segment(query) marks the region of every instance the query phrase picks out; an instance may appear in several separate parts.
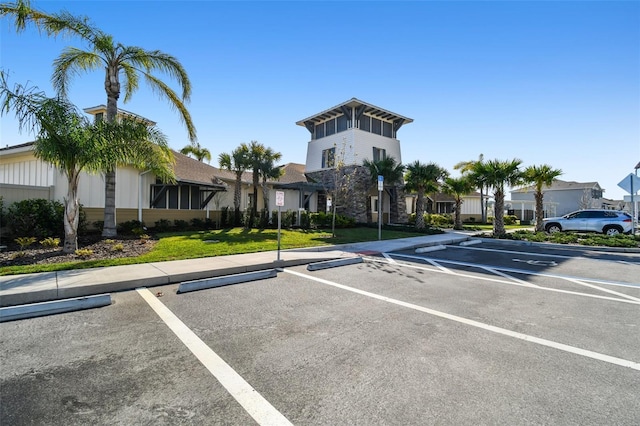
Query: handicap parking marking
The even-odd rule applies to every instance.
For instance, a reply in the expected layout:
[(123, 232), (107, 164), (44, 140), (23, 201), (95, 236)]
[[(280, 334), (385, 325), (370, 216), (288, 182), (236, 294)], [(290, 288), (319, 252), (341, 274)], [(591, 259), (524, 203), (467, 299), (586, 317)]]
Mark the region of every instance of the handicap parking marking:
[[(450, 270), (433, 269), (407, 263), (402, 263), (396, 262), (397, 266), (424, 270), (441, 273), (452, 274), (459, 277), (469, 278), (477, 281), (479, 280), (531, 288), (537, 290), (554, 292), (584, 297), (640, 305), (639, 301), (624, 299), (619, 298), (579, 292), (548, 287), (539, 286), (534, 284), (512, 279), (514, 277), (509, 277), (509, 281), (477, 275), (457, 272)], [(507, 268), (494, 268), (497, 270), (509, 272), (555, 278), (569, 281), (571, 279), (578, 279), (584, 282), (590, 281), (602, 284), (615, 285), (636, 288), (640, 288), (640, 285), (634, 285), (625, 283), (609, 282), (582, 279), (574, 277), (568, 277), (550, 274), (536, 273), (530, 271)], [(434, 260), (418, 256), (392, 253), (391, 256), (413, 260), (427, 262)], [(474, 264), (463, 262), (445, 261), (438, 259), (439, 262), (458, 264), (469, 267), (473, 267), (481, 269), (487, 265)], [(383, 260), (368, 258), (367, 262), (374, 262), (389, 263)]]
[(389, 303), (466, 325), (492, 332), (498, 334), (566, 352), (596, 360), (640, 371), (640, 363), (568, 345), (510, 330), (436, 310), (374, 293), (352, 287), (311, 275), (288, 269), (283, 269), (283, 272), (309, 280), (374, 299)]
[(291, 425), (293, 424), (263, 397), (203, 341), (150, 291), (146, 288), (137, 288), (138, 293), (183, 343), (247, 412), (259, 425)]
[(553, 266), (558, 266), (558, 265), (555, 261), (543, 260), (525, 260), (514, 258), (513, 257), (512, 261), (517, 262), (528, 263), (526, 264), (537, 266), (546, 266), (544, 267)]

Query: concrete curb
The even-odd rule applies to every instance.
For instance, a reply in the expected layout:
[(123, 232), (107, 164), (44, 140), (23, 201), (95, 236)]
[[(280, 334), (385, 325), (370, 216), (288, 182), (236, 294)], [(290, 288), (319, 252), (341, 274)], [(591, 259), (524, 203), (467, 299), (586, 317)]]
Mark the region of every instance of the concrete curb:
[(177, 292), (178, 294), (223, 286), (247, 282), (277, 277), (277, 271), (274, 269), (230, 275), (214, 278), (183, 282), (179, 286)]
[(348, 265), (362, 263), (363, 261), (362, 257), (354, 257), (352, 258), (342, 259), (311, 263), (307, 265), (307, 271), (313, 271)]
[(479, 238), (484, 242), (488, 243), (493, 242), (508, 245), (518, 245), (542, 247), (560, 248), (577, 250), (592, 251), (605, 251), (623, 253), (640, 253), (640, 248), (610, 247), (596, 246), (561, 244), (555, 243), (537, 242), (491, 238)]
[(13, 306), (0, 308), (0, 322), (4, 322), (41, 316), (94, 308), (110, 305), (112, 303), (110, 294), (103, 294), (93, 296), (58, 300)]

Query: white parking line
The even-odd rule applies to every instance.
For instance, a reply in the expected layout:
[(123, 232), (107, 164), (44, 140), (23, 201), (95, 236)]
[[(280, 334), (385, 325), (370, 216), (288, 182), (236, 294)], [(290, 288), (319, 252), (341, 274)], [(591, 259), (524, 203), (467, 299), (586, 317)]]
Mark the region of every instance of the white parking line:
[(640, 363), (595, 352), (517, 332), (498, 327), (428, 308), (355, 288), (288, 269), (284, 269), (283, 272), (287, 273), (347, 291), (425, 313), (499, 334), (567, 352), (593, 359), (640, 371)]
[[(575, 279), (596, 284), (636, 288), (640, 288), (640, 284), (615, 281), (611, 281), (581, 277), (568, 276), (556, 274), (552, 274), (540, 272), (535, 272), (530, 270), (513, 268), (492, 266), (493, 269), (501, 271), (521, 274), (568, 280), (571, 279)], [(488, 265), (466, 262), (442, 259), (435, 259), (440, 263), (476, 268), (482, 268)], [(433, 259), (424, 257), (394, 253), (390, 253), (391, 256), (420, 260), (431, 263)]]
[[(469, 278), (478, 281), (485, 281), (518, 286), (532, 288), (536, 290), (555, 292), (559, 293), (599, 299), (640, 305), (640, 302), (630, 300), (598, 295), (546, 287), (532, 285), (528, 283), (526, 285), (518, 282), (501, 280), (496, 278), (484, 277), (484, 276), (459, 273), (451, 270), (443, 271), (439, 269), (431, 269), (412, 264), (395, 262), (397, 266), (442, 273), (452, 274), (460, 277)], [(394, 253), (393, 256), (425, 261), (429, 260), (418, 256), (399, 254)], [(389, 262), (374, 258), (365, 258), (369, 262), (387, 263)], [(479, 265), (474, 266), (479, 267)]]
[[(482, 251), (502, 253), (511, 254), (527, 255), (543, 257), (548, 257), (566, 259), (580, 259), (585, 260), (587, 258), (582, 256), (574, 256), (554, 254), (531, 252), (520, 251), (499, 249), (493, 249), (484, 247), (480, 247), (458, 246), (450, 245), (449, 248), (457, 248), (461, 249)], [(622, 263), (632, 265), (639, 265), (640, 262), (634, 262), (618, 260), (614, 260), (594, 258), (588, 258), (590, 260), (605, 262)], [(594, 253), (592, 250), (587, 253)], [(569, 250), (568, 246), (565, 250)]]
[(256, 422), (261, 425), (293, 425), (219, 356), (209, 347), (190, 329), (146, 288), (135, 289), (149, 305), (173, 332), (223, 386), (241, 405)]
[(612, 294), (635, 301), (640, 302), (640, 298), (638, 298), (611, 290), (590, 284), (581, 280), (569, 278), (567, 280), (574, 283), (587, 287), (599, 290), (607, 293)]

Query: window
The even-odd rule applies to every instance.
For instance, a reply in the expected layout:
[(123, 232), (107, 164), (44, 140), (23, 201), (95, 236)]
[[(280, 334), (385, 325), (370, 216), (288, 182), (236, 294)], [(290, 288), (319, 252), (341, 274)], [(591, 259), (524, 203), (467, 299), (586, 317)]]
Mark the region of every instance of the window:
[(339, 132), (347, 130), (348, 126), (348, 121), (346, 116), (344, 115), (337, 117), (337, 131)]
[(171, 186), (173, 187), (169, 187), (167, 191), (168, 195), (168, 208), (171, 209), (178, 209), (178, 187), (176, 186)]
[(368, 131), (369, 132), (371, 127), (370, 122), (370, 116), (362, 115), (359, 121), (360, 122), (360, 126), (359, 128), (364, 131)]
[(380, 135), (382, 134), (382, 128), (381, 130), (382, 124), (381, 120), (374, 118), (372, 118), (372, 124), (371, 133), (374, 133)]
[(101, 113), (96, 113), (94, 117), (95, 117), (95, 122), (97, 122), (102, 121), (104, 117), (104, 113), (100, 112)]
[(332, 134), (336, 133), (336, 120), (334, 119), (332, 119), (326, 122), (326, 136), (332, 135)]
[(315, 137), (316, 139), (323, 138), (325, 134), (324, 133), (324, 123), (322, 123), (315, 126)]
[(199, 187), (193, 186), (191, 189), (191, 209), (200, 209), (200, 204), (202, 200), (201, 200)]
[(373, 161), (375, 162), (383, 160), (386, 158), (386, 151), (387, 150), (374, 147), (373, 150)]
[(335, 148), (330, 148), (332, 149), (327, 149), (322, 151), (322, 168), (331, 168), (335, 166)]
[(180, 209), (181, 209), (185, 210), (190, 208), (189, 202), (190, 200), (190, 186), (186, 185), (180, 185)]
[(382, 134), (383, 136), (391, 138), (392, 136), (392, 124), (388, 122), (383, 122), (383, 132)]

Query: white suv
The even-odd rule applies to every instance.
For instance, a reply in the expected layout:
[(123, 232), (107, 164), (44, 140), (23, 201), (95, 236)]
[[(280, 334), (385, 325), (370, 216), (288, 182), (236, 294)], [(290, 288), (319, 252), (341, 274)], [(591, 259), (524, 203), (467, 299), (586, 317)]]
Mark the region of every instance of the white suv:
[(608, 235), (614, 235), (622, 233), (626, 234), (631, 233), (633, 226), (633, 218), (627, 213), (622, 211), (598, 209), (589, 209), (572, 212), (561, 217), (547, 218), (543, 219), (544, 223), (544, 228), (547, 232), (551, 233), (563, 231), (596, 232), (602, 233)]

